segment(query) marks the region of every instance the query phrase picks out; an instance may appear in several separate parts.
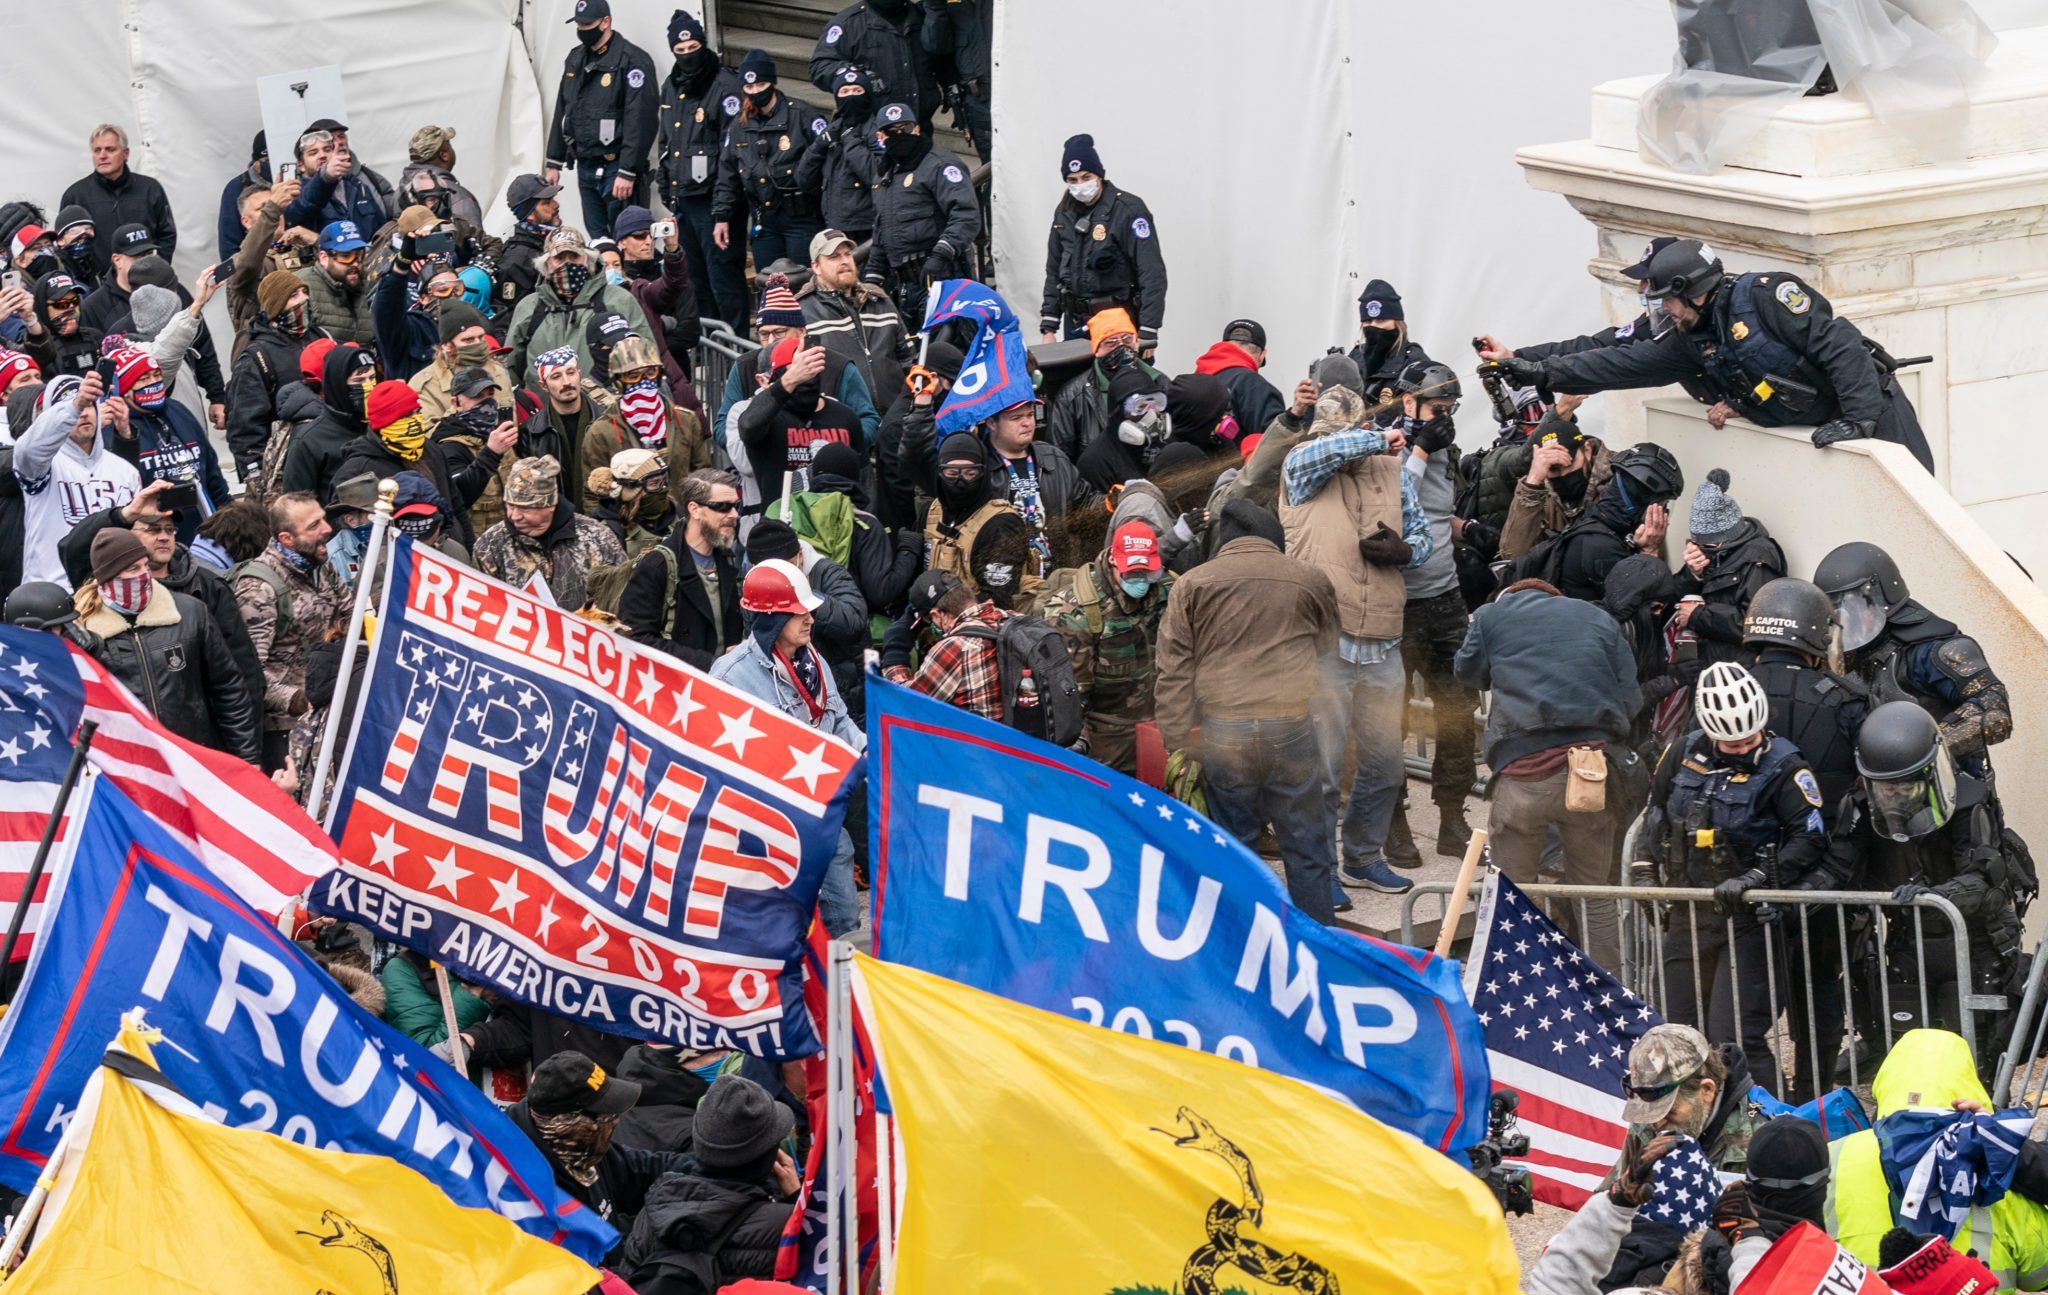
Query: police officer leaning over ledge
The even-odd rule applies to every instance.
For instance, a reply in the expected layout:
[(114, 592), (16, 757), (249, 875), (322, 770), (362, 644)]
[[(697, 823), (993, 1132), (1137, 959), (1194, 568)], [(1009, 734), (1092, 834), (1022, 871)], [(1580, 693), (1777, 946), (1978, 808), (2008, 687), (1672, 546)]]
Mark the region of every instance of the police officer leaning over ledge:
[(1795, 276), (1778, 272), (1727, 275), (1715, 254), (1696, 240), (1682, 239), (1656, 253), (1647, 265), (1646, 293), (1677, 326), (1650, 343), (1625, 344), (1532, 360), (1515, 356), (1491, 362), (1510, 380), (1556, 392), (1579, 393), (1658, 386), (1704, 375), (1719, 397), (1708, 418), (1718, 428), (1731, 413), (1764, 427), (1812, 426), (1815, 446), (1873, 437), (1905, 446), (1931, 473), (1934, 461), (1915, 413), (1891, 375), (1897, 363), (1846, 319), (1836, 317), (1828, 300)]
[[(1711, 1038), (1739, 1040), (1761, 1085), (1782, 1092), (1775, 1056), (1766, 1039), (1778, 1008), (1789, 1003), (1783, 943), (1775, 938), (1765, 915), (1741, 897), (1751, 889), (1830, 890), (1837, 884), (1823, 823), (1820, 790), (1807, 762), (1790, 740), (1767, 731), (1768, 701), (1755, 676), (1738, 664), (1723, 661), (1707, 668), (1695, 686), (1695, 714), (1699, 727), (1667, 749), (1656, 772), (1641, 839), (1660, 851), (1666, 885), (1713, 888), (1715, 912), (1689, 904), (1691, 930), (1685, 931), (1676, 908), (1664, 944), (1669, 1019), (1698, 1026)], [(1694, 1002), (1695, 971), (1708, 1002)], [(1767, 965), (1766, 943), (1774, 948)]]
[(1109, 182), (1091, 135), (1081, 134), (1066, 140), (1059, 172), (1067, 191), (1055, 208), (1049, 237), (1040, 324), (1043, 342), (1086, 335), (1089, 319), (1102, 310), (1121, 306), (1137, 324), (1141, 353), (1149, 354), (1156, 346), (1167, 294), (1167, 274), (1152, 217), (1143, 199)]

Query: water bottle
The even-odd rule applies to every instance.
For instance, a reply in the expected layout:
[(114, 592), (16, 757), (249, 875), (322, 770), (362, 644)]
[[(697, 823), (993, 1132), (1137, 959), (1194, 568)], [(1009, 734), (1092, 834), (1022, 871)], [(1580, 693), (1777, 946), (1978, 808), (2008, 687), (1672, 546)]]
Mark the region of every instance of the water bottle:
[(1018, 683), (1013, 724), (1018, 730), (1035, 737), (1043, 738), (1045, 734), (1045, 723), (1038, 688), (1032, 670), (1026, 666), (1021, 672)]

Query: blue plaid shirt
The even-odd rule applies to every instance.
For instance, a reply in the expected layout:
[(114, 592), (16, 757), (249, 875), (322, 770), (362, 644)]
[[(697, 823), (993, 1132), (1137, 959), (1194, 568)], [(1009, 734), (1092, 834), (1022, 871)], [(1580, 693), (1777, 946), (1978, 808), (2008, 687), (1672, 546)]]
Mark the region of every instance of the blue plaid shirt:
[[(1298, 506), (1313, 498), (1341, 468), (1352, 462), (1386, 452), (1387, 438), (1379, 429), (1358, 428), (1305, 441), (1289, 452), (1282, 466), (1282, 489), (1288, 504)], [(1420, 567), (1434, 551), (1434, 538), (1412, 474), (1404, 470), (1399, 473), (1403, 540), (1413, 549), (1407, 568)], [(1382, 662), (1398, 639), (1382, 640), (1361, 639), (1347, 634), (1340, 637), (1338, 656), (1353, 665), (1370, 665)]]

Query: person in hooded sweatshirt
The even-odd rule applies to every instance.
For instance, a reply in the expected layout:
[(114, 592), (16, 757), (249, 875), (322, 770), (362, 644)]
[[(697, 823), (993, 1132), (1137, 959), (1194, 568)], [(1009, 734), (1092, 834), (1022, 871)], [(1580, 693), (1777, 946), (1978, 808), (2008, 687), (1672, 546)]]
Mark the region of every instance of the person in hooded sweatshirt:
[(196, 491), (196, 499), (175, 509), (179, 542), (189, 544), (195, 537), (199, 521), (229, 503), (233, 493), (222, 473), (210, 436), (190, 411), (170, 398), (170, 388), (153, 359), (144, 351), (129, 349), (113, 353), (118, 390), (127, 408), (128, 435), (114, 441), (115, 452), (133, 459), (145, 484), (165, 480), (177, 488), (189, 487)]
[(1237, 319), (1226, 325), (1222, 338), (1197, 359), (1195, 373), (1216, 376), (1227, 389), (1238, 424), (1253, 431), (1262, 431), (1287, 408), (1287, 402), (1262, 372), (1267, 362), (1265, 329), (1257, 320)]
[(838, 494), (851, 504), (851, 525), (844, 566), (850, 571), (870, 612), (893, 618), (902, 610), (911, 582), (922, 568), (924, 547), (922, 533), (907, 525), (892, 537), (868, 506), (868, 498), (860, 483), (861, 457), (850, 445), (828, 444), (816, 448), (811, 464), (810, 485), (813, 494)]
[(53, 273), (38, 281), (34, 289), (33, 318), (22, 348), (35, 361), (47, 381), (64, 374), (82, 375), (93, 368), (98, 359), (102, 331), (83, 322), (83, 305), (86, 290), (78, 280), (66, 273)]
[(1703, 600), (1681, 603), (1676, 613), (1680, 626), (1697, 634), (1700, 650), (1692, 674), (1717, 661), (1747, 661), (1750, 655), (1742, 646), (1745, 617), (1751, 597), (1765, 585), (1787, 573), (1784, 552), (1762, 523), (1745, 515), (1727, 490), (1731, 478), (1725, 469), (1715, 468), (1695, 491), (1689, 519), (1689, 534), (1678, 579), (1681, 596)]
[(1099, 438), (1083, 452), (1077, 464), (1083, 478), (1099, 492), (1125, 481), (1143, 477), (1152, 459), (1167, 440), (1173, 426), (1168, 409), (1168, 382), (1163, 376), (1133, 367), (1118, 373), (1110, 382), (1108, 394), (1113, 416), (1118, 419), (1112, 435)]
[(384, 481), (410, 469), (425, 476), (448, 507), (450, 535), (467, 550), (476, 540), (468, 510), (496, 477), (502, 458), (514, 445), (518, 428), (510, 420), (498, 424), (475, 455), (446, 441), (430, 440), (417, 393), (405, 382), (388, 378), (369, 390), (364, 405), (368, 431), (349, 444), (335, 479), (348, 480), (366, 471)]
[[(729, 1282), (773, 1276), (782, 1233), (793, 1212), (799, 1209), (800, 1173), (783, 1144), (794, 1126), (794, 1115), (758, 1084), (738, 1074), (720, 1076), (697, 1106), (693, 1122), (694, 1170), (664, 1176), (648, 1193), (625, 1244), (617, 1269), (640, 1295), (679, 1295), (683, 1292), (719, 1289)], [(710, 1285), (700, 1284), (708, 1267)]]
[(103, 424), (113, 426), (113, 438), (127, 437), (127, 404), (116, 397), (108, 400), (96, 372), (80, 379), (69, 374), (53, 379), (42, 391), (34, 420), (17, 435), (10, 469), (23, 497), (22, 581), (52, 581), (69, 590), (73, 587), (59, 554), (60, 541), (79, 522), (94, 513), (129, 503), (142, 489), (142, 480), (134, 463), (116, 452), (101, 433)]
[(293, 436), (279, 483), (282, 491), (312, 491), (325, 503), (331, 503), (340, 477), (337, 472), (352, 443), (369, 430), (363, 407), (368, 393), (383, 377), (375, 351), (352, 342), (336, 344), (321, 365), (319, 393), (326, 412)]
[(842, 444), (864, 454), (867, 442), (861, 420), (850, 407), (822, 392), (822, 376), (827, 365), (824, 347), (806, 347), (799, 337), (786, 337), (775, 346), (769, 381), (738, 415), (738, 433), (754, 473), (764, 511), (783, 496), (785, 481), (793, 492), (808, 490), (811, 458), (820, 444)]

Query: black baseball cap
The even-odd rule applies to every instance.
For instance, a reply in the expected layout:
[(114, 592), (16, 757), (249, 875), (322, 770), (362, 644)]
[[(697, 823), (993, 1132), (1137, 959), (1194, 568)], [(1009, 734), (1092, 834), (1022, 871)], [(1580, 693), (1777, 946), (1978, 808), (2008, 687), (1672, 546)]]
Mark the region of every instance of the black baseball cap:
[(567, 21), (582, 26), (590, 25), (611, 16), (611, 12), (608, 0), (575, 0), (572, 17)]
[(915, 579), (909, 591), (907, 605), (914, 624), (922, 624), (928, 617), (936, 603), (949, 591), (961, 583), (957, 577), (946, 571), (934, 569), (924, 572)]
[(134, 257), (148, 256), (157, 253), (159, 249), (149, 229), (140, 223), (129, 223), (118, 227), (113, 234), (111, 251), (117, 253)]
[(1649, 264), (1658, 252), (1679, 241), (1675, 236), (1660, 236), (1652, 239), (1645, 249), (1638, 263), (1623, 268), (1621, 272), (1622, 277), (1633, 280), (1641, 280), (1648, 277)]
[(1226, 325), (1221, 340), (1233, 342), (1247, 342), (1262, 349), (1267, 345), (1266, 331), (1258, 321), (1240, 317)]
[(535, 1115), (554, 1115), (576, 1113), (598, 1116), (620, 1115), (635, 1106), (643, 1088), (637, 1082), (611, 1077), (592, 1060), (580, 1052), (568, 1051), (553, 1055), (536, 1067), (528, 1086), (528, 1108)]
[(302, 132), (302, 139), (305, 134), (319, 132), (339, 132), (346, 133), (348, 129), (345, 123), (331, 118), (322, 118), (309, 123)]
[(535, 202), (556, 196), (562, 190), (560, 185), (546, 183), (539, 175), (529, 173), (516, 176), (508, 185), (506, 202), (515, 215), (522, 215)]

